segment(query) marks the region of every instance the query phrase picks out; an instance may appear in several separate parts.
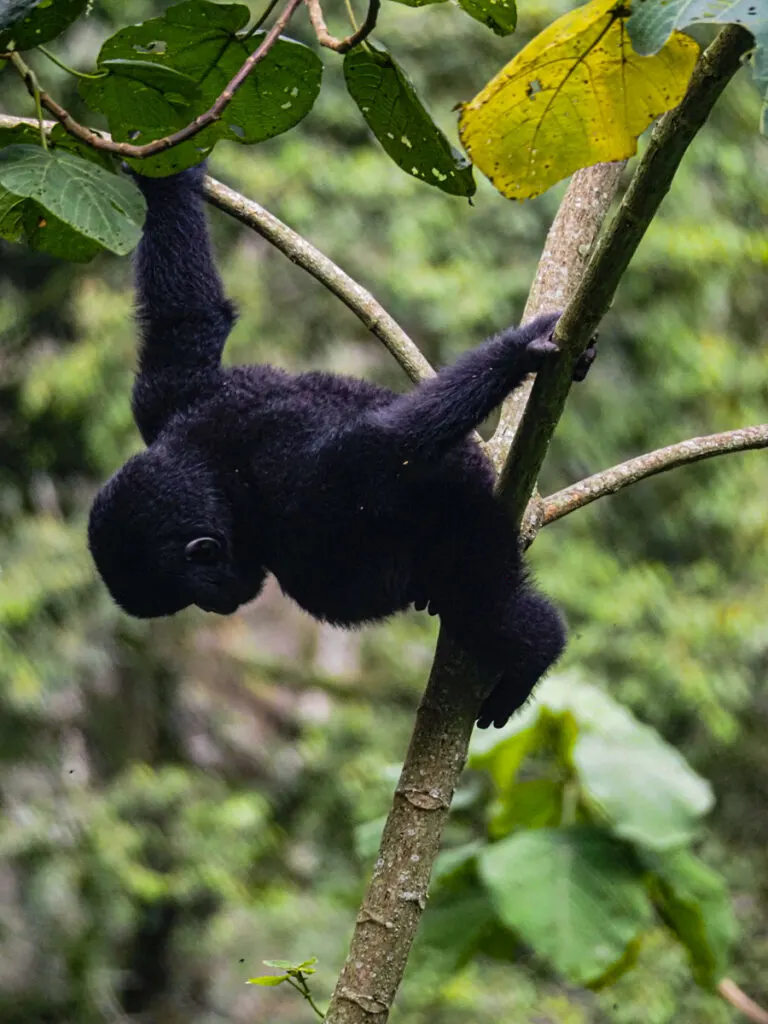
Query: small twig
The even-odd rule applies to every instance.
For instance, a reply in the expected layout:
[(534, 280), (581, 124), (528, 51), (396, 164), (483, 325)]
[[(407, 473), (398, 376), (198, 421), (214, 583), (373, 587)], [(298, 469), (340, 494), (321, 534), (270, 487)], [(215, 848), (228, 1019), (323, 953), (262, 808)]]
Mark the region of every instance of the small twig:
[[(80, 124), (55, 100), (43, 91), (39, 91), (39, 101), (63, 126), (70, 134), (94, 148), (117, 154), (124, 158), (143, 159), (174, 147), (195, 136), (219, 118), (239, 88), (244, 83), (255, 66), (263, 60), (274, 46), (299, 4), (302, 0), (288, 0), (284, 9), (257, 49), (247, 59), (216, 100), (210, 109), (189, 124), (170, 135), (141, 146), (115, 141)], [(9, 60), (26, 85), (31, 95), (35, 97), (33, 73), (16, 51), (0, 57)]]
[(590, 476), (541, 500), (544, 508), (540, 525), (547, 525), (596, 500), (652, 476), (681, 466), (728, 453), (768, 447), (768, 423), (745, 428), (693, 438), (647, 453)]
[(768, 1024), (768, 1012), (747, 996), (739, 986), (729, 978), (725, 978), (718, 985), (718, 992), (722, 998), (755, 1024)]
[(355, 281), (309, 242), (260, 205), (212, 178), (207, 178), (205, 184), (205, 197), (214, 205), (258, 233), (296, 264), (312, 275), (341, 300), (385, 346), (400, 364), (412, 381), (418, 382), (434, 375), (432, 367), (416, 345), (372, 294)]
[(369, 0), (368, 12), (364, 21), (350, 36), (340, 40), (329, 33), (321, 7), (320, 0), (305, 0), (310, 19), (319, 43), (323, 46), (343, 54), (359, 44), (367, 38), (376, 26), (380, 5), (380, 0)]

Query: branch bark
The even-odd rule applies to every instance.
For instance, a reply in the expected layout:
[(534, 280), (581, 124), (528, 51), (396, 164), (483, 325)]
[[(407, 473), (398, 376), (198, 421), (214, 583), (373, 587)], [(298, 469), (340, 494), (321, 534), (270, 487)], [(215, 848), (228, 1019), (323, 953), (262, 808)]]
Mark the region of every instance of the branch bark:
[(380, 5), (380, 0), (369, 0), (368, 12), (364, 21), (350, 36), (340, 40), (329, 33), (324, 17), (320, 0), (305, 0), (310, 19), (318, 41), (321, 45), (342, 54), (347, 52), (367, 38), (376, 26)]
[(681, 466), (728, 453), (768, 447), (768, 423), (750, 427), (693, 438), (647, 453), (595, 474), (542, 499), (541, 525), (547, 525), (596, 500), (645, 479)]
[[(456, 783), (465, 763), (469, 740), (484, 687), (474, 667), (442, 631), (431, 675), (419, 709), (394, 801), (385, 827), (373, 875), (356, 923), (350, 948), (325, 1018), (328, 1024), (385, 1024), (395, 997), (425, 904), (430, 875)], [(668, 187), (684, 152), (751, 43), (751, 35), (742, 30), (725, 29), (700, 59), (682, 106), (664, 118), (633, 181), (606, 239), (597, 246), (566, 310), (558, 336), (565, 353), (553, 370), (539, 374), (502, 476), (500, 492), (519, 523), (567, 395), (573, 364), (608, 306), (619, 279)], [(536, 303), (556, 305), (558, 298), (542, 291)], [(554, 280), (554, 271), (541, 269), (536, 278)], [(588, 199), (569, 190), (569, 204)], [(602, 196), (602, 213), (607, 210), (611, 196)], [(516, 444), (521, 435), (530, 448)]]
[[(78, 123), (67, 110), (43, 90), (38, 91), (40, 103), (59, 121), (69, 134), (97, 149), (114, 153), (124, 158), (141, 159), (163, 152), (188, 140), (219, 119), (236, 92), (246, 80), (254, 67), (266, 57), (287, 25), (302, 0), (288, 0), (286, 6), (259, 46), (246, 60), (210, 108), (190, 123), (173, 134), (140, 146), (129, 143), (117, 143), (105, 133), (98, 133)], [(0, 55), (11, 63), (32, 96), (36, 95), (36, 80), (34, 74), (17, 52)]]
[(260, 205), (212, 178), (206, 178), (205, 194), (210, 203), (238, 220), (262, 236), (291, 260), (318, 280), (344, 303), (385, 346), (399, 363), (411, 380), (417, 383), (434, 375), (434, 371), (424, 355), (401, 327), (371, 294), (305, 239)]

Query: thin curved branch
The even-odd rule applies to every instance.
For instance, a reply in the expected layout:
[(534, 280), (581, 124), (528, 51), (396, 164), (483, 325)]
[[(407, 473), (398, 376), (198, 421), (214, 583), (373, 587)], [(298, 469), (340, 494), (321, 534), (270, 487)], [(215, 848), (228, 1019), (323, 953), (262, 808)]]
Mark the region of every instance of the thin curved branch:
[(319, 0), (305, 0), (311, 23), (319, 43), (323, 46), (339, 53), (345, 53), (366, 39), (375, 28), (380, 8), (380, 0), (369, 0), (368, 12), (364, 21), (350, 36), (340, 40), (330, 34), (327, 27)]
[[(106, 133), (98, 133), (78, 123), (65, 108), (44, 91), (39, 91), (39, 102), (61, 123), (68, 133), (97, 149), (114, 153), (124, 158), (141, 159), (166, 151), (193, 137), (220, 118), (222, 113), (256, 65), (266, 57), (287, 25), (302, 0), (288, 0), (284, 9), (257, 49), (249, 56), (210, 108), (189, 124), (170, 135), (141, 146), (113, 141)], [(25, 84), (31, 95), (36, 96), (35, 75), (16, 51), (0, 55), (0, 59), (9, 61)]]
[(394, 319), (372, 295), (309, 242), (260, 205), (212, 178), (206, 178), (205, 195), (211, 204), (224, 211), (262, 236), (292, 261), (312, 275), (341, 300), (386, 347), (402, 367), (411, 380), (417, 383), (434, 375), (434, 370), (416, 345)]
[[(209, 203), (261, 235), (295, 264), (307, 272), (341, 300), (387, 348), (413, 382), (417, 383), (434, 375), (433, 368), (414, 342), (371, 293), (347, 274), (312, 244), (260, 205), (208, 176), (205, 180), (205, 196)], [(0, 128), (12, 128), (24, 124), (38, 128), (38, 120), (0, 114)], [(57, 122), (47, 120), (42, 127), (49, 134)]]
[(747, 996), (739, 986), (729, 978), (725, 978), (718, 985), (718, 992), (722, 998), (755, 1024), (768, 1024), (768, 1012)]
[(542, 499), (541, 525), (547, 525), (596, 500), (647, 478), (687, 464), (729, 453), (768, 447), (768, 423), (756, 426), (692, 438), (642, 455), (588, 477)]

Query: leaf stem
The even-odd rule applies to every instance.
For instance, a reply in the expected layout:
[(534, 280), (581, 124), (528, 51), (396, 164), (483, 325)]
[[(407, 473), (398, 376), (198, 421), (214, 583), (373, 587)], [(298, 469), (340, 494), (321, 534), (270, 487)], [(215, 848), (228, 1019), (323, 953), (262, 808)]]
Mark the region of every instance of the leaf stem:
[(276, 7), (279, 0), (270, 0), (270, 1), (255, 23), (246, 33), (242, 38), (243, 41), (250, 39), (262, 26)]
[(356, 33), (358, 30), (358, 24), (355, 15), (351, 0), (345, 0), (345, 4), (349, 19), (353, 29)]
[(306, 981), (302, 973), (297, 972), (298, 984), (292, 977), (288, 977), (287, 981), (292, 987), (298, 991), (307, 1002), (315, 1013), (321, 1020), (325, 1020), (325, 1013), (317, 1006), (312, 997)]
[(53, 63), (66, 72), (80, 79), (91, 80), (97, 80), (105, 77), (110, 73), (106, 70), (96, 74), (91, 74), (79, 71), (67, 65), (50, 51), (47, 47), (40, 45), (35, 48)]

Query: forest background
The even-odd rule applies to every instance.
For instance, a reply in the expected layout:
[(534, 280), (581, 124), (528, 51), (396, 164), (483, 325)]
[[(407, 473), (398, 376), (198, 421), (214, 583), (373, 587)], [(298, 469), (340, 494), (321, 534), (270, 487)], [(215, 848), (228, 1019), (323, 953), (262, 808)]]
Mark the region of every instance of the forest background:
[[(103, 1021), (141, 1010), (148, 1020), (309, 1022), (312, 1013), (290, 989), (245, 987), (264, 959), (320, 957), (312, 991), (323, 1001), (336, 976), (432, 654), (436, 624), (420, 613), (354, 635), (316, 626), (272, 589), (253, 607), (227, 621), (191, 611), (169, 621), (137, 623), (116, 611), (96, 577), (85, 547), (84, 518), (93, 489), (139, 445), (128, 403), (135, 348), (129, 260), (102, 256), (87, 266), (70, 265), (0, 242), (0, 798), (0, 1020), (23, 1024)], [(728, 881), (740, 930), (732, 975), (757, 1001), (768, 1004), (766, 668), (768, 664), (767, 481), (764, 455), (753, 451), (686, 468), (607, 498), (543, 530), (530, 554), (538, 580), (566, 612), (574, 637), (558, 675), (597, 684), (662, 733), (712, 785), (717, 799), (696, 851)], [(768, 378), (766, 289), (768, 180), (765, 143), (757, 133), (760, 99), (745, 75), (732, 84), (690, 150), (603, 323), (601, 356), (586, 384), (574, 391), (545, 468), (542, 492), (678, 439), (764, 421)], [(405, 176), (377, 150), (345, 91), (339, 66), (329, 61), (319, 103), (295, 131), (253, 149), (219, 144), (210, 170), (284, 219), (375, 293), (436, 364), (446, 362), (485, 335), (519, 318), (544, 237), (565, 186), (524, 204), (506, 202), (481, 180), (473, 207)], [(399, 999), (396, 1019), (406, 1023), (726, 1022), (735, 1012), (694, 985), (683, 953), (661, 929), (643, 944), (636, 967), (613, 986), (594, 994), (564, 984), (539, 960), (523, 951), (514, 965), (482, 954), (461, 965), (417, 956)], [(223, 277), (242, 311), (226, 359), (361, 374), (400, 389), (407, 386), (400, 368), (332, 296), (254, 234), (212, 214)], [(441, 126), (453, 133), (452, 106), (487, 81), (521, 44), (571, 5), (541, 1), (522, 4), (517, 37), (498, 39), (455, 9), (387, 7), (377, 34), (407, 66)], [(67, 35), (67, 60), (75, 64), (116, 27), (160, 13), (167, 3), (105, 0)], [(491, 796), (481, 776), (469, 773), (457, 800), (446, 843), (465, 841), (485, 818)], [(2, 110), (28, 110), (24, 89), (6, 73), (2, 81)], [(51, 66), (45, 78), (78, 111), (68, 76)]]

